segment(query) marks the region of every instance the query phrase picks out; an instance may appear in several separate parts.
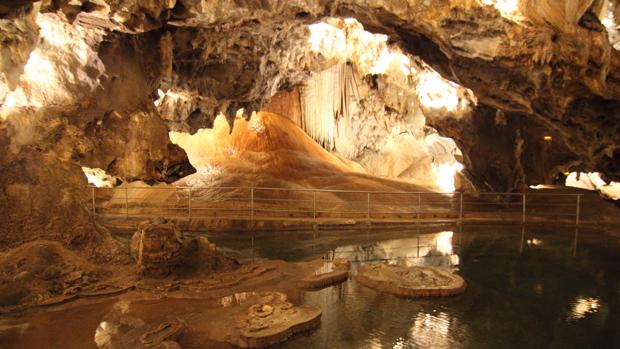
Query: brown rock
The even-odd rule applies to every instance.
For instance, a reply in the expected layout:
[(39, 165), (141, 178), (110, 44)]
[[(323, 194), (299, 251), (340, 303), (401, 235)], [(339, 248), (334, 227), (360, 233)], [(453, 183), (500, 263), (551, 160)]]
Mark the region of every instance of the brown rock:
[(366, 286), (380, 291), (408, 297), (439, 296), (449, 296), (459, 294), (465, 292), (466, 284), (463, 278), (453, 273), (447, 268), (414, 266), (410, 267), (386, 264), (374, 264), (372, 265), (362, 265), (358, 270), (356, 276), (357, 281)]
[(136, 232), (131, 239), (131, 252), (137, 264), (139, 272), (151, 276), (164, 276), (169, 274), (172, 266), (176, 265), (179, 261), (182, 253), (183, 245), (183, 237), (181, 232), (178, 227), (162, 218), (146, 221), (140, 224)]

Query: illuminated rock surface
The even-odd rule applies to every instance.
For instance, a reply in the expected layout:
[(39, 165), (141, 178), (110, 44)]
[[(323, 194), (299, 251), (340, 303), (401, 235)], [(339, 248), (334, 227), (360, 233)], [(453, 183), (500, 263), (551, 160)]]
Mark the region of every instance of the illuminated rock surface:
[(386, 264), (375, 264), (373, 265), (363, 265), (359, 267), (355, 276), (357, 281), (366, 286), (377, 290), (402, 296), (415, 297), (438, 296), (450, 296), (459, 294), (464, 292), (466, 287), (466, 282), (459, 276), (455, 274), (448, 268), (416, 266), (402, 266)]
[[(620, 102), (620, 62), (617, 49), (618, 1), (497, 0), (393, 1), (379, 0), (324, 2), (314, 0), (280, 1), (134, 1), (67, 1), (40, 2), (22, 1), (0, 6), (0, 190), (0, 242), (3, 301), (8, 307), (62, 300), (84, 291), (113, 292), (135, 286), (135, 274), (119, 281), (118, 271), (132, 267), (128, 249), (93, 221), (84, 168), (97, 169), (129, 186), (133, 182), (191, 185), (272, 185), (281, 187), (398, 190), (469, 190), (519, 191), (531, 184), (563, 183), (564, 173), (598, 171), (609, 184), (620, 181)], [(192, 136), (204, 143), (204, 152), (193, 153)], [(93, 275), (111, 278), (96, 286), (91, 283)], [(68, 274), (45, 264), (68, 265)]]

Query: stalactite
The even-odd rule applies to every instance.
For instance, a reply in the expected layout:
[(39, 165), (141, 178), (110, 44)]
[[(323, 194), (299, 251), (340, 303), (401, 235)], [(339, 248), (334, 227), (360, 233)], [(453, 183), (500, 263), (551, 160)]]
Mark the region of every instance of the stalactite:
[(308, 80), (302, 90), (302, 118), (301, 126), (312, 138), (328, 150), (332, 150), (334, 146), (334, 140), (336, 121), (340, 118), (350, 119), (353, 103), (359, 102), (359, 94), (354, 72), (352, 66), (345, 64), (337, 64), (325, 70), (315, 74)]

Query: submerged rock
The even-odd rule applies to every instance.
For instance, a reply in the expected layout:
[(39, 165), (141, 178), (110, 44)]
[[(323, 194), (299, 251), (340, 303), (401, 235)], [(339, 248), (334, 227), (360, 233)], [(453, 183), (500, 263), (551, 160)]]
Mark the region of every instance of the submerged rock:
[(464, 292), (466, 287), (466, 283), (464, 279), (447, 268), (414, 266), (410, 267), (385, 264), (375, 264), (373, 265), (362, 265), (358, 270), (356, 276), (356, 280), (363, 285), (380, 291), (408, 297), (441, 296), (449, 296), (459, 294)]

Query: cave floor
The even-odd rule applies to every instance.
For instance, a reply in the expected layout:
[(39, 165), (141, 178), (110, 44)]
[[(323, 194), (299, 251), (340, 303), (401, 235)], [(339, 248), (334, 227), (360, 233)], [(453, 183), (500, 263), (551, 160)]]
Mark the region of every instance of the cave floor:
[[(193, 285), (200, 280), (142, 282), (140, 287), (117, 296), (77, 300), (63, 304), (0, 316), (0, 342), (2, 347), (37, 348), (97, 348), (95, 333), (101, 338), (101, 323), (107, 322), (119, 330), (111, 336), (120, 335), (133, 323), (156, 323), (171, 319), (179, 319), (187, 323), (187, 330), (178, 340), (182, 348), (222, 348), (225, 335), (220, 320), (233, 319), (236, 313), (221, 305), (228, 299), (241, 297), (246, 292), (269, 290), (284, 292), (293, 304), (307, 304), (319, 307), (323, 311), (320, 328), (305, 335), (298, 335), (281, 345), (286, 348), (346, 348), (407, 347), (463, 348), (584, 347), (610, 348), (619, 346), (620, 306), (617, 295), (620, 290), (620, 241), (613, 235), (594, 230), (554, 227), (467, 226), (460, 228), (448, 226), (421, 230), (311, 231), (260, 233), (210, 233), (208, 237), (226, 255), (244, 260), (243, 272), (255, 271), (254, 275), (234, 285), (214, 287), (206, 291)], [(303, 291), (296, 283), (296, 277), (315, 262), (303, 262), (319, 256), (327, 259), (342, 258), (350, 260), (353, 273), (359, 264), (384, 261), (401, 264), (453, 267), (467, 281), (468, 287), (463, 295), (450, 298), (409, 299), (378, 293), (350, 279), (341, 284), (314, 291)], [(164, 287), (176, 283), (179, 287)]]

